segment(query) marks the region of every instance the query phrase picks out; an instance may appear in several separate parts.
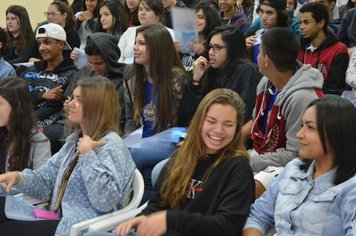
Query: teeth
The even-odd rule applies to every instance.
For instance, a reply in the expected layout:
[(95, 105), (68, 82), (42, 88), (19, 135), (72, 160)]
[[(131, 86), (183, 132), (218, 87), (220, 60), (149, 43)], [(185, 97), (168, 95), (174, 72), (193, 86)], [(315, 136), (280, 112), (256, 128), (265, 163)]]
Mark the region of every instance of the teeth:
[(221, 141), (223, 139), (221, 137), (213, 136), (209, 135), (209, 139), (210, 138), (217, 141)]

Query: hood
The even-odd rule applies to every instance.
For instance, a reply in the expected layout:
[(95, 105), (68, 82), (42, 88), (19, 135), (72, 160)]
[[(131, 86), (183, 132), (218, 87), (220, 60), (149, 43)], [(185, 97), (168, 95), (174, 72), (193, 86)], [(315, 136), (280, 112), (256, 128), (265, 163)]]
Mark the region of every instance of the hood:
[(302, 65), (302, 64), (298, 62), (298, 66), (299, 68), (296, 72), (291, 78), (283, 89), (279, 96), (278, 97), (276, 103), (279, 104), (283, 104), (286, 99), (297, 90), (306, 89), (322, 89), (324, 81), (322, 74), (316, 69), (311, 67), (310, 65)]
[(118, 39), (114, 36), (105, 33), (97, 32), (99, 33), (94, 33), (88, 36), (88, 39), (91, 39), (94, 44), (96, 45), (104, 59), (108, 68), (110, 72), (110, 74), (114, 74), (117, 75), (122, 74), (122, 68), (126, 65), (118, 62), (119, 58), (120, 58), (121, 54), (120, 50), (118, 46)]

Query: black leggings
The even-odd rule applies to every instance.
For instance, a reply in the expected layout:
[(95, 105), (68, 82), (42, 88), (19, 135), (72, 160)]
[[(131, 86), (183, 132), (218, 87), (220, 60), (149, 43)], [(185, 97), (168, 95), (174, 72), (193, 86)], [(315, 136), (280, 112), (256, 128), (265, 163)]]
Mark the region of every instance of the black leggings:
[(11, 220), (7, 218), (4, 211), (5, 203), (5, 198), (0, 196), (0, 234), (3, 236), (35, 236), (33, 235), (40, 236), (54, 236), (59, 220), (49, 220), (29, 221), (25, 221)]

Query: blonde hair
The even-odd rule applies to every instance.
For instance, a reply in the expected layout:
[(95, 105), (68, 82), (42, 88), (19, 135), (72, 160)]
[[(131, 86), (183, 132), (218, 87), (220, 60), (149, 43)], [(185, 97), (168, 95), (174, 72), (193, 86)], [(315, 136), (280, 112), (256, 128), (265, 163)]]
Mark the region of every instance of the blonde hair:
[(190, 125), (188, 134), (184, 142), (176, 154), (172, 158), (169, 164), (163, 184), (160, 192), (163, 203), (166, 207), (176, 208), (180, 206), (185, 200), (190, 180), (195, 170), (199, 160), (207, 158), (206, 147), (203, 141), (201, 134), (202, 127), (208, 111), (213, 104), (219, 104), (232, 106), (236, 112), (237, 123), (234, 137), (230, 143), (219, 151), (217, 159), (214, 164), (210, 167), (204, 175), (203, 180), (206, 180), (215, 167), (219, 165), (224, 160), (238, 156), (247, 158), (248, 156), (246, 149), (244, 145), (241, 130), (244, 119), (244, 110), (245, 106), (243, 101), (237, 93), (229, 89), (215, 89), (205, 96), (199, 105)]
[[(75, 86), (73, 90), (78, 87), (81, 89), (81, 93), (83, 114), (84, 125), (86, 129), (88, 135), (94, 140), (99, 140), (106, 134), (111, 131), (119, 133), (119, 119), (121, 115), (121, 111), (120, 107), (118, 94), (114, 85), (110, 80), (106, 78), (101, 76), (96, 76), (98, 77), (87, 78), (79, 80)], [(78, 128), (78, 126), (72, 124), (70, 125)]]

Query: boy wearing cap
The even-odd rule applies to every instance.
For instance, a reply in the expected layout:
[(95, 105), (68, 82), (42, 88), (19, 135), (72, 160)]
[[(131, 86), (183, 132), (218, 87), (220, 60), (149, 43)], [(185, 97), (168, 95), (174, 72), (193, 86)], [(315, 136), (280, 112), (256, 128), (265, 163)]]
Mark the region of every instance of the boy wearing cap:
[(305, 64), (309, 64), (313, 67), (318, 69), (323, 75), (324, 81), (323, 89), (324, 93), (341, 95), (346, 88), (346, 84), (345, 80), (346, 72), (348, 66), (349, 58), (347, 47), (336, 39), (332, 34), (328, 33), (327, 27), (329, 19), (328, 12), (325, 6), (319, 3), (310, 3), (303, 5), (300, 9), (300, 14), (302, 37), (301, 41), (302, 43), (302, 47), (298, 54), (298, 60)]
[(14, 68), (6, 61), (5, 61), (2, 55), (3, 55), (4, 49), (6, 45), (7, 37), (5, 32), (0, 26), (0, 79), (2, 79), (11, 76), (16, 76), (16, 75)]
[(51, 136), (51, 132), (49, 132), (49, 126), (55, 122), (60, 116), (64, 101), (63, 94), (69, 82), (77, 70), (72, 60), (66, 60), (64, 61), (62, 53), (63, 49), (70, 48), (66, 41), (66, 34), (64, 30), (60, 25), (51, 23), (38, 27), (36, 34), (36, 39), (39, 46), (39, 51), (43, 59), (43, 60), (34, 63), (34, 65), (28, 68), (19, 76), (28, 82), (29, 89), (32, 94), (34, 99), (35, 109), (34, 113), (37, 119), (36, 126), (44, 129), (44, 132), (51, 141), (52, 151), (55, 146), (56, 138)]

